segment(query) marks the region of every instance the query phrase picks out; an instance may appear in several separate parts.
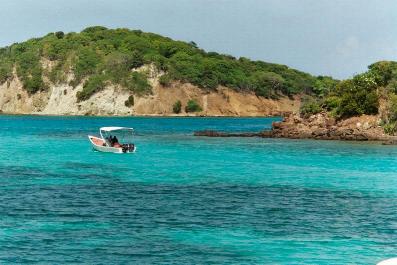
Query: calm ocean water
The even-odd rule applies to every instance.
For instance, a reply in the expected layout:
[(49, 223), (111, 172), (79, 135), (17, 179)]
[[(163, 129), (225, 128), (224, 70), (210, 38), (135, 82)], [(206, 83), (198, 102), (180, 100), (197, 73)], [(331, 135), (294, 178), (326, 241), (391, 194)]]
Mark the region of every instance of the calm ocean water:
[[(102, 264), (297, 264), (374, 264), (380, 260), (397, 255), (397, 147), (363, 143), (247, 138), (194, 138), (191, 132), (201, 129), (215, 129), (227, 131), (258, 131), (269, 126), (274, 119), (260, 118), (117, 118), (0, 116), (0, 263), (36, 263), (52, 264), (75, 263)], [(96, 134), (99, 127), (111, 125), (135, 127), (138, 150), (137, 154), (119, 155), (93, 152), (87, 139), (87, 134)]]

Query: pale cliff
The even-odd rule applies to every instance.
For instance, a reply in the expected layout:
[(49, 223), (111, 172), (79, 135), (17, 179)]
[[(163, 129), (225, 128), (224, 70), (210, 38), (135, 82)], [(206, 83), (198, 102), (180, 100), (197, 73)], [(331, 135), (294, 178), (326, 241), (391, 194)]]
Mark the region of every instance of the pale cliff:
[[(154, 76), (150, 79), (153, 94), (144, 96), (134, 96), (134, 105), (130, 107), (125, 107), (125, 102), (131, 94), (126, 90), (118, 86), (110, 85), (105, 89), (96, 93), (86, 101), (77, 102), (76, 92), (83, 90), (83, 84), (78, 85), (74, 88), (67, 83), (55, 84), (48, 83), (48, 89), (31, 95), (27, 93), (18, 77), (14, 76), (12, 79), (0, 85), (0, 109), (2, 113), (17, 114), (62, 115), (116, 115), (120, 116), (139, 115), (170, 116), (175, 115), (172, 110), (173, 104), (179, 99), (182, 103), (182, 112), (177, 115), (204, 116), (269, 116), (278, 115), (288, 112), (295, 112), (299, 110), (300, 104), (299, 96), (292, 99), (285, 97), (275, 100), (259, 97), (251, 92), (240, 92), (224, 87), (219, 87), (215, 90), (207, 91), (187, 83), (175, 82), (168, 87), (164, 87), (158, 83), (158, 76)], [(184, 108), (189, 99), (195, 99), (204, 111), (186, 114)]]

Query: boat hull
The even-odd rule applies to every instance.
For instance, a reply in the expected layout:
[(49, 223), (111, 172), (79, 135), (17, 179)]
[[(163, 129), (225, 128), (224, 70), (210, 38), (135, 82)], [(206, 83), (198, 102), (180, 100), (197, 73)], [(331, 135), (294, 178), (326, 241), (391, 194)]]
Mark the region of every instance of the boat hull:
[(106, 145), (103, 139), (94, 136), (90, 136), (90, 134), (88, 137), (90, 141), (92, 146), (96, 151), (110, 153), (134, 153), (136, 150), (136, 145), (135, 147), (134, 145), (132, 150), (128, 149), (124, 149), (121, 147), (111, 147)]

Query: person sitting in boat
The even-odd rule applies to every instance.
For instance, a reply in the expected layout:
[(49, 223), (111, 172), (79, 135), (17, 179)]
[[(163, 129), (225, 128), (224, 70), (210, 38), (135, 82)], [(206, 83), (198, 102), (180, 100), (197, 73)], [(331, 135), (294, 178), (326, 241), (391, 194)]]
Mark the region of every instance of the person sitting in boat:
[(105, 140), (108, 144), (109, 146), (113, 146), (113, 138), (111, 134), (110, 136), (106, 137)]
[(114, 136), (113, 139), (113, 147), (120, 148), (118, 147), (122, 147), (121, 146), (116, 136)]

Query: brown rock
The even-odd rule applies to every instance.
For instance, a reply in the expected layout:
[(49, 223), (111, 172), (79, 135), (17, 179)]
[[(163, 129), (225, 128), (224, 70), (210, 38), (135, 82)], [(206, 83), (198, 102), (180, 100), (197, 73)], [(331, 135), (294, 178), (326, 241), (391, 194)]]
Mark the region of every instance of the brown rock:
[(387, 139), (391, 136), (385, 135), (382, 128), (375, 124), (378, 120), (376, 116), (372, 116), (364, 115), (360, 117), (355, 117), (338, 122), (332, 117), (331, 117), (326, 113), (318, 113), (320, 114), (312, 115), (307, 118), (302, 118), (295, 115), (291, 115), (285, 118), (283, 122), (275, 123), (273, 127), (273, 137), (292, 138), (308, 138), (317, 139), (364, 141), (371, 140), (377, 141)]

